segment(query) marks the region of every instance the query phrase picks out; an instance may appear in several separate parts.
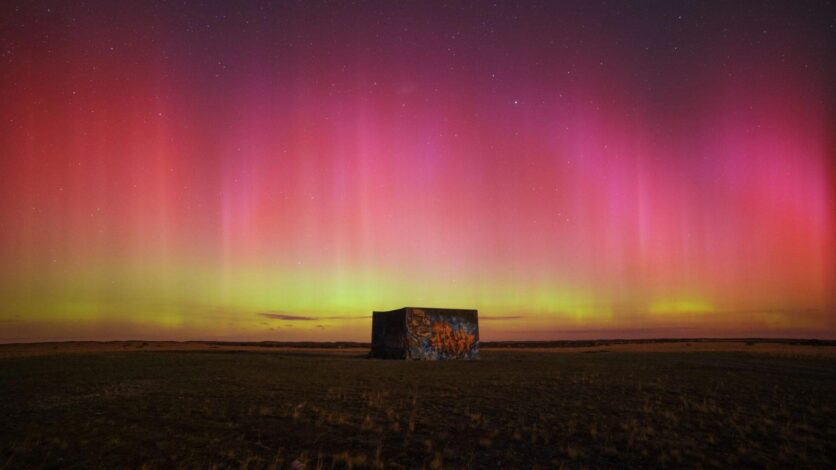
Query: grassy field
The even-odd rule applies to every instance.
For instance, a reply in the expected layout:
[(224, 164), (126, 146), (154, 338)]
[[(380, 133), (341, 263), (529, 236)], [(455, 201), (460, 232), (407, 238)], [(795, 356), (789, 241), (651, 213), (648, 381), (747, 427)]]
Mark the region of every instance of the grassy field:
[(751, 351), (742, 343), (733, 348), (655, 349), (651, 345), (625, 350), (602, 347), (573, 350), (484, 350), (481, 362), (407, 362), (364, 359), (362, 350), (196, 348), (159, 350), (147, 345), (63, 353), (0, 353), (0, 468), (64, 467), (327, 468), (522, 468), (589, 467), (778, 467), (833, 468), (836, 457), (836, 360), (830, 347), (799, 346)]

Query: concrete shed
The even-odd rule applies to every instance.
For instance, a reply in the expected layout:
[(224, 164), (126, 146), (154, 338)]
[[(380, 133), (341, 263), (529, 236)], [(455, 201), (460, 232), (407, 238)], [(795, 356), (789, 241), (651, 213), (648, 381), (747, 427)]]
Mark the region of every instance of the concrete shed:
[(373, 312), (371, 356), (376, 358), (437, 360), (456, 359), (479, 359), (478, 310), (461, 309), (404, 307), (396, 310), (379, 312)]

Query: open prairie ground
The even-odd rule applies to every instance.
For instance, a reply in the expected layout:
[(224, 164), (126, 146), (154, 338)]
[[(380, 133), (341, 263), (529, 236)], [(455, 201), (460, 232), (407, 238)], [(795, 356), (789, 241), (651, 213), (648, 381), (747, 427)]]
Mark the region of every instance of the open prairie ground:
[(557, 348), (483, 348), (480, 362), (410, 362), (365, 359), (366, 349), (350, 343), (320, 347), (295, 348), (274, 344), (112, 342), (0, 345), (0, 468), (172, 468), (517, 468), (594, 467), (769, 467), (832, 468), (836, 463), (836, 348), (831, 344), (799, 344), (750, 341), (582, 344)]

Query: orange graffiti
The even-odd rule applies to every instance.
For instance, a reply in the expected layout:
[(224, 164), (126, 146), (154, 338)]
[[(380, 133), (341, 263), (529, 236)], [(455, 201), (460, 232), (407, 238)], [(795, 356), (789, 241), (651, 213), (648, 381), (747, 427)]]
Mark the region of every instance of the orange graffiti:
[(440, 352), (456, 355), (461, 355), (470, 351), (476, 341), (475, 336), (462, 329), (454, 330), (447, 322), (435, 322), (432, 326), (433, 335), (431, 341), (433, 348)]

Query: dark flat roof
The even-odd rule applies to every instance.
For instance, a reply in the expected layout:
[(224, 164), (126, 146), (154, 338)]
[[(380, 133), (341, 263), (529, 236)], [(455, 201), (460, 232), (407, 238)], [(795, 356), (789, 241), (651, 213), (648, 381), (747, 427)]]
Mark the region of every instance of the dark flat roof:
[(458, 312), (464, 311), (471, 312), (477, 312), (477, 309), (455, 308), (424, 307), (402, 307), (397, 309), (386, 311), (375, 311), (372, 313), (391, 313), (403, 311), (412, 309), (429, 310), (437, 311)]

